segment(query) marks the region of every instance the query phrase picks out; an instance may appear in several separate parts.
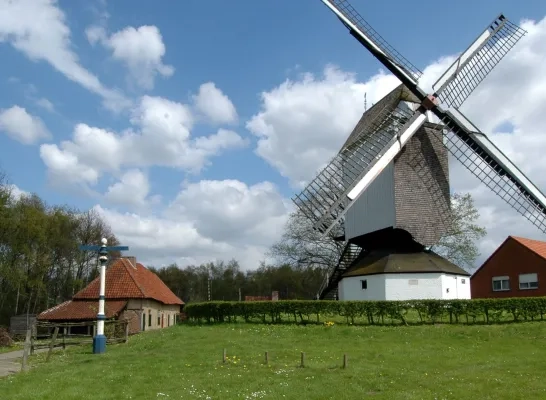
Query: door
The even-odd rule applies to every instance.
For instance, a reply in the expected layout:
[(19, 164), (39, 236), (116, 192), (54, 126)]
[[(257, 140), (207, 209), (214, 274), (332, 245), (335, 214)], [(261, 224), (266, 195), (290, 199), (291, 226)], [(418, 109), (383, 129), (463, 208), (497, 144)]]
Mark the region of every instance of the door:
[(162, 314), (161, 317), (161, 328), (165, 327), (164, 326), (164, 314)]
[(142, 314), (142, 331), (145, 331), (146, 321), (146, 315), (144, 311)]

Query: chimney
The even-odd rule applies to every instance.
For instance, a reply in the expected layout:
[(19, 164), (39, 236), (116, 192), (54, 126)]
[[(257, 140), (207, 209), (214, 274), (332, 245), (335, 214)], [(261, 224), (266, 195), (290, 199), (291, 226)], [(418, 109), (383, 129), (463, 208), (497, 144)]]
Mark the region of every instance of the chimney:
[(127, 259), (132, 265), (134, 269), (135, 268), (136, 270), (137, 264), (136, 257), (134, 256), (126, 256), (123, 258)]

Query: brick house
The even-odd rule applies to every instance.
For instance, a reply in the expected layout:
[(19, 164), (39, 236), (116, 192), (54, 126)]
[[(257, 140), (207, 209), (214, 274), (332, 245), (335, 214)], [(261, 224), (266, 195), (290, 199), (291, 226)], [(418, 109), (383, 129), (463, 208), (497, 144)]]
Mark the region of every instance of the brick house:
[(509, 236), (474, 273), (471, 278), (471, 298), (523, 297), (546, 296), (546, 242), (513, 236)]
[[(147, 330), (165, 328), (175, 324), (184, 304), (164, 283), (158, 276), (136, 261), (135, 257), (125, 257), (116, 260), (106, 269), (105, 315), (107, 319), (129, 320), (129, 333), (135, 333)], [(93, 321), (97, 319), (100, 277), (98, 277), (87, 286), (73, 296), (72, 300), (64, 302), (40, 313), (37, 317), (39, 321), (62, 322)]]

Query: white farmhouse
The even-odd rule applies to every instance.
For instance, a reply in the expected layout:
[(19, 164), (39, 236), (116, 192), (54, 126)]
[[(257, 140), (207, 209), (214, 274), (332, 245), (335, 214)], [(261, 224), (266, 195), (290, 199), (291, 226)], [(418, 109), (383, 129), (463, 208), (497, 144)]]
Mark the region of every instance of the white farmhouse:
[(370, 253), (362, 259), (356, 261), (343, 275), (338, 285), (338, 292), (339, 300), (402, 300), (425, 299), (470, 299), (470, 274), (444, 258), (431, 251), (427, 251), (411, 253), (398, 253), (391, 251), (379, 250)]

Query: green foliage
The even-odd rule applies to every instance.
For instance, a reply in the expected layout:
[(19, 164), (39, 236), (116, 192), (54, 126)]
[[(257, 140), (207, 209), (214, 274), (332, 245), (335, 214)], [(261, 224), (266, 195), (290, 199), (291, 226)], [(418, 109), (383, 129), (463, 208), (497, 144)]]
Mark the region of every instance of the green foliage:
[(416, 322), (425, 323), (434, 323), (445, 321), (455, 324), (460, 323), (473, 323), (482, 321), (489, 324), (509, 321), (534, 320), (543, 320), (546, 313), (546, 297), (456, 300), (420, 300), (398, 301), (314, 301), (310, 300), (238, 302), (227, 302), (219, 301), (188, 304), (184, 309), (189, 320), (201, 322), (235, 322), (239, 319), (246, 322), (259, 321), (266, 323), (292, 322), (297, 323), (321, 323), (320, 316), (335, 316), (344, 318), (346, 322), (352, 324), (363, 319), (369, 324), (380, 324), (391, 323), (408, 324), (408, 315), (414, 312), (418, 317)]
[(68, 207), (49, 206), (35, 194), (16, 196), (4, 174), (0, 170), (0, 325), (8, 325), (10, 316), (25, 313), (38, 313), (47, 308), (69, 299), (92, 279), (97, 257), (95, 252), (82, 252), (78, 250), (78, 244), (99, 244), (102, 237), (108, 237), (110, 244), (116, 244), (117, 240), (108, 226), (95, 211), (82, 212)]
[(460, 267), (471, 269), (473, 268), (476, 260), (480, 254), (478, 249), (477, 242), (485, 236), (487, 232), (485, 228), (478, 225), (479, 213), (474, 204), (473, 198), (470, 193), (463, 194), (455, 193), (451, 197), (451, 211), (450, 228), (448, 231), (433, 248), (435, 252), (441, 255)]

